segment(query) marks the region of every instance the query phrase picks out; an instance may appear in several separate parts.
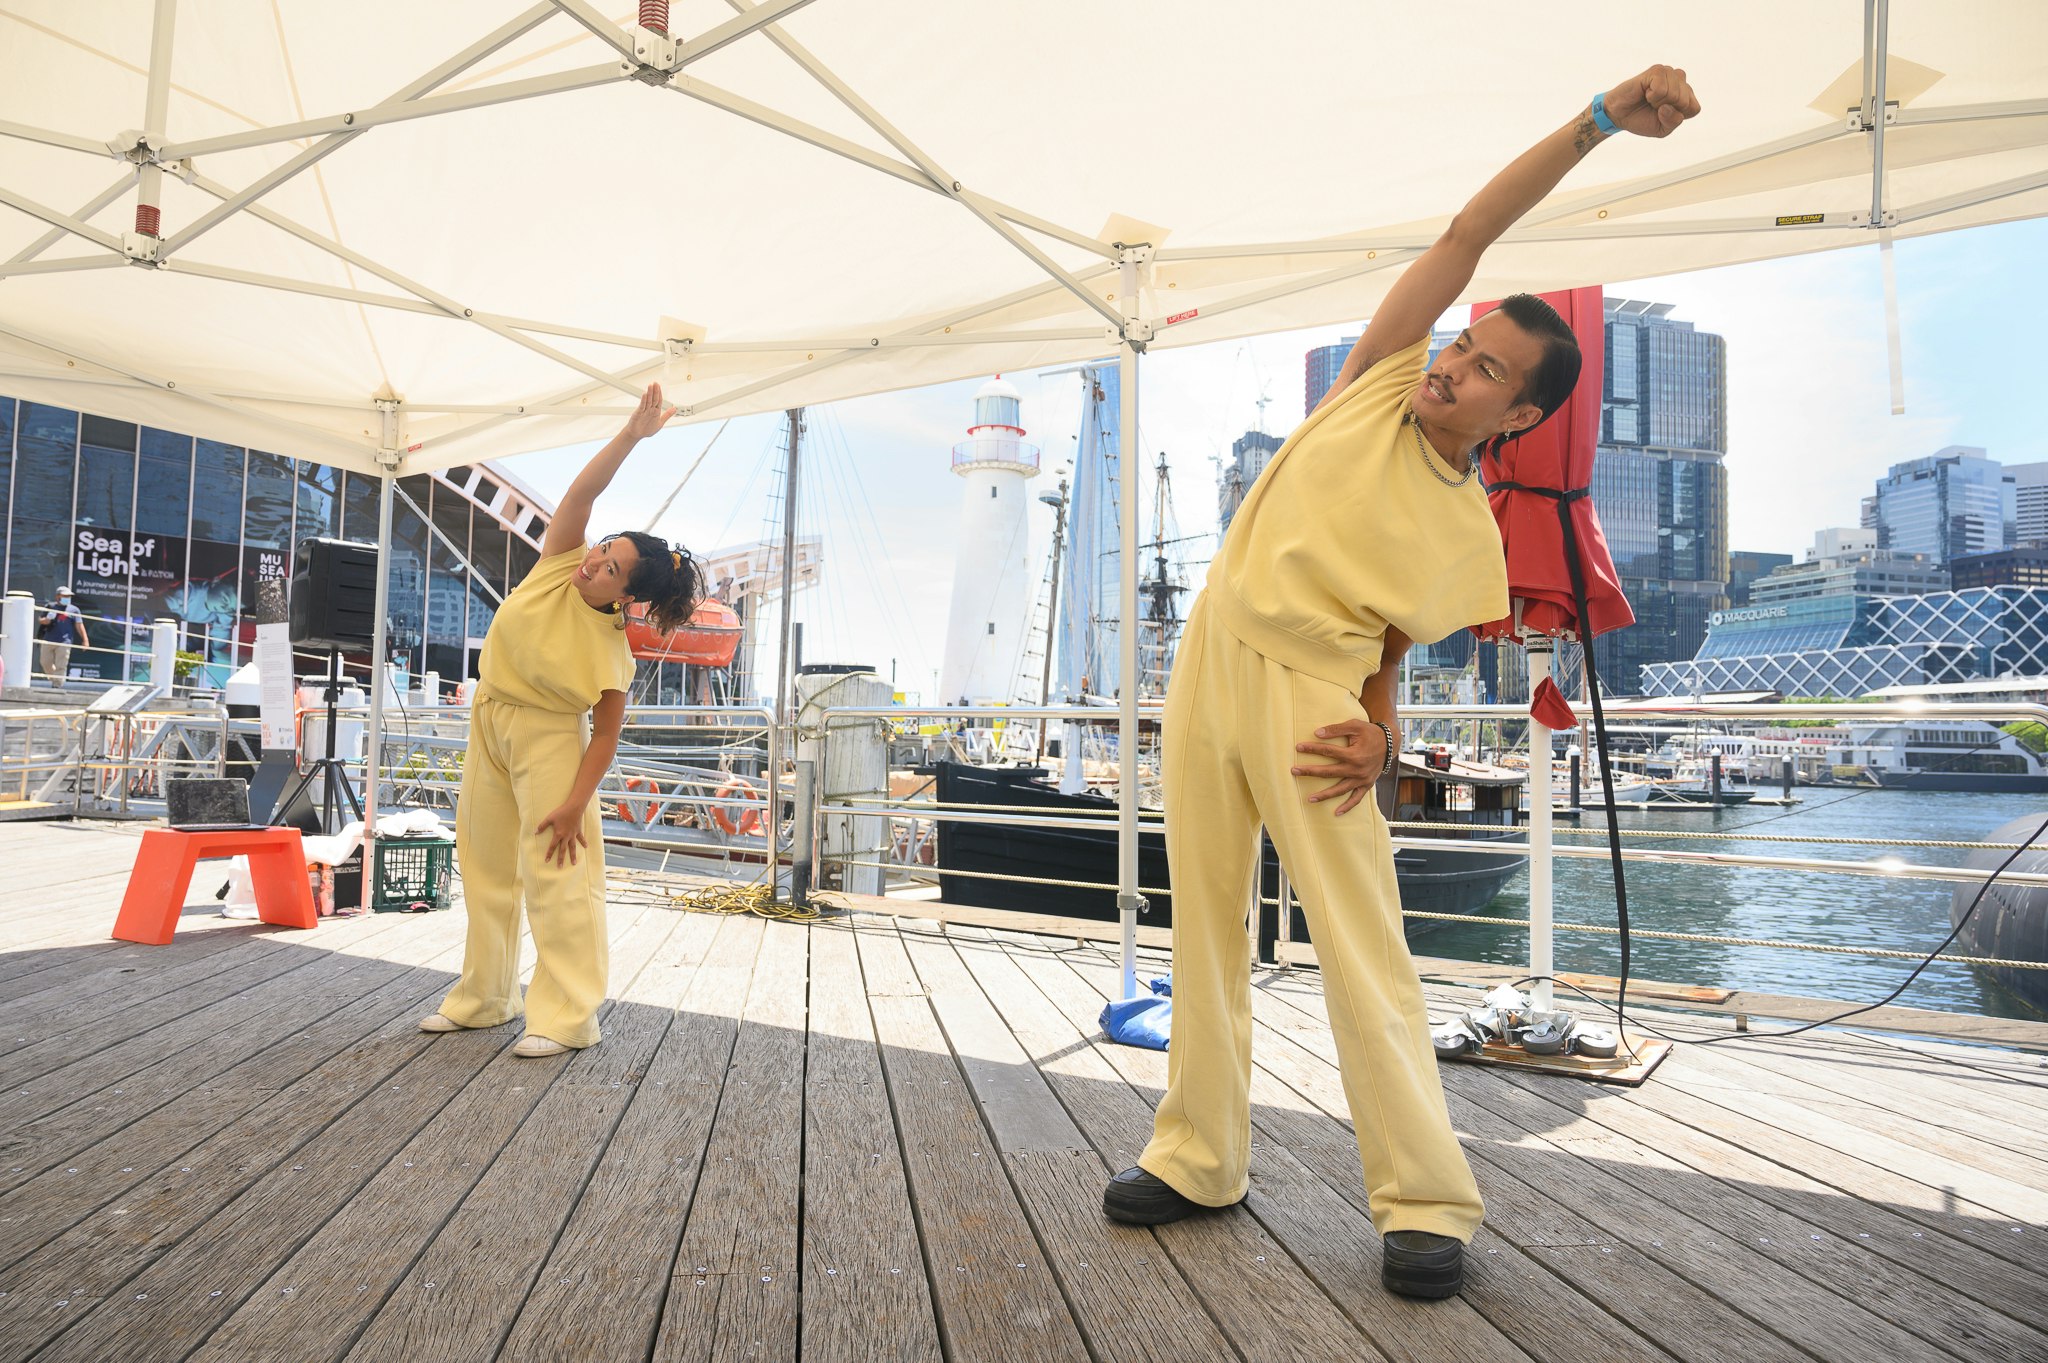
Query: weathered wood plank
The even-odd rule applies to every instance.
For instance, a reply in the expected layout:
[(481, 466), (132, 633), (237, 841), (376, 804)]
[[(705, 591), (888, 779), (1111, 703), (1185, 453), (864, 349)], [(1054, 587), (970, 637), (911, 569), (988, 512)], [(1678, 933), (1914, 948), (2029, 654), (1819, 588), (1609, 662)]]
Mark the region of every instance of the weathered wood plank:
[(1741, 1044), (1686, 1048), (1686, 1070), (1702, 1081), (1742, 1092), (1766, 1094), (1810, 1105), (1847, 1124), (1908, 1146), (2036, 1187), (2048, 1187), (2048, 1161), (2029, 1149), (2048, 1145), (2040, 1124), (2007, 1121), (1986, 1110), (2011, 1096), (2012, 1083), (1967, 1085), (1953, 1081), (1916, 1081), (1914, 1076), (1885, 1069), (1876, 1059), (1824, 1051), (1764, 1053)]
[[(247, 1187), (239, 1187), (245, 1156), (239, 1148), (209, 1148), (211, 1158), (186, 1163), (177, 1174), (159, 1177), (130, 1207), (140, 1204), (173, 1244), (142, 1271), (123, 1282), (118, 1296), (71, 1298), (62, 1280), (44, 1280), (30, 1301), (12, 1301), (7, 1335), (34, 1325), (44, 1334), (65, 1330), (38, 1357), (87, 1363), (164, 1363), (185, 1357), (270, 1275), (271, 1270), (356, 1196), (389, 1159), (440, 1113), (476, 1072), (498, 1057), (511, 1039), (504, 1031), (459, 1033), (424, 1043), (414, 1031), (379, 1039), (385, 1048), (403, 1049), (414, 1058), (386, 1082), (374, 1086), (314, 1139), (292, 1152), (293, 1168), (275, 1165)], [(97, 1241), (119, 1244), (122, 1227), (96, 1220), (80, 1227)], [(214, 1188), (226, 1184), (234, 1195), (216, 1214)]]
[[(703, 1159), (728, 1070), (761, 940), (758, 923), (690, 914), (677, 935), (702, 956), (682, 989), (676, 1012), (596, 1170), (533, 1286), (499, 1357), (505, 1363), (559, 1363), (563, 1360), (646, 1358), (652, 1347), (681, 1234), (704, 1167)], [(682, 957), (669, 982), (651, 984), (645, 1003), (653, 1007), (681, 985)]]
[(842, 920), (811, 929), (811, 989), (805, 1091), (802, 1320), (799, 1355), (808, 1363), (865, 1363), (878, 1359), (938, 1363), (942, 1353), (905, 1173), (851, 925)]
[[(355, 1197), (277, 1268), (191, 1357), (209, 1362), (289, 1356), (304, 1363), (341, 1357), (380, 1309), (407, 1311), (415, 1294), (439, 1298), (439, 1279), (410, 1276), (481, 1182), (491, 1177), (494, 1193), (531, 1170), (536, 1188), (526, 1194), (542, 1207), (533, 1222), (546, 1224), (551, 1208), (540, 1191), (572, 1177), (573, 1162), (589, 1162), (615, 1114), (583, 1091), (565, 1101), (556, 1093), (564, 1076), (581, 1066), (605, 1063), (609, 1040), (597, 1048), (531, 1061), (505, 1054), (485, 1069)], [(613, 968), (629, 978), (650, 957), (673, 920), (657, 910), (637, 910), (613, 939)], [(488, 1273), (493, 1264), (489, 1238), (472, 1236), (470, 1266)], [(546, 1103), (541, 1121), (558, 1141), (521, 1139), (525, 1128)], [(457, 1300), (443, 1312), (427, 1308), (438, 1322), (467, 1311)], [(603, 1026), (618, 1009), (609, 1001), (599, 1015)], [(507, 1255), (516, 1264), (527, 1247), (514, 1244)], [(442, 1254), (436, 1266), (456, 1262)]]
[[(444, 969), (420, 968), (372, 993), (331, 1025), (344, 1049), (288, 1087), (202, 1088), (79, 1156), (75, 1180), (62, 1168), (45, 1177), (69, 1195), (72, 1184), (94, 1183), (73, 1196), (96, 1203), (86, 1215), (0, 1275), (15, 1310), (0, 1312), (0, 1355), (21, 1356), (81, 1316), (90, 1303), (110, 1296), (261, 1179), (285, 1163), (304, 1162), (300, 1151), (362, 1102), (375, 1107), (406, 1085), (401, 1073), (431, 1042), (414, 1024), (426, 1001), (439, 998), (451, 978)], [(15, 1218), (28, 1232), (72, 1215), (75, 1209), (44, 1193), (37, 1212)], [(177, 1122), (181, 1135), (240, 1112), (194, 1147), (159, 1132)], [(130, 1140), (151, 1151), (179, 1150), (168, 1162), (153, 1167)], [(459, 965), (460, 941), (444, 944), (442, 964)], [(304, 1033), (293, 1044), (318, 1045), (319, 1034)], [(363, 1159), (363, 1145), (351, 1145), (346, 1158)], [(277, 1063), (267, 1055), (254, 1058), (249, 1065)], [(478, 1050), (474, 1063), (480, 1068), (488, 1054)], [(337, 1159), (338, 1152), (304, 1157)], [(52, 1309), (59, 1300), (77, 1307)]]
[[(15, 1048), (0, 1058), (0, 1089), (22, 1089), (40, 1076), (57, 1070), (306, 964), (311, 953), (340, 951), (355, 955), (366, 942), (374, 953), (376, 938), (395, 929), (389, 914), (372, 923), (348, 923), (343, 933), (293, 934), (292, 938), (252, 940), (153, 979), (132, 990), (93, 989), (91, 979), (66, 987), (72, 1002), (43, 1010), (40, 1018), (20, 1023), (0, 1019), (0, 1029), (15, 1029)], [(154, 973), (141, 966), (136, 976)]]
[(758, 957), (705, 1161), (705, 1178), (691, 1204), (652, 1353), (655, 1363), (742, 1358), (795, 1358), (798, 1331), (804, 1052), (808, 935), (802, 925), (763, 923)]
[(405, 967), (374, 959), (321, 954), (300, 966), (43, 1077), (8, 1097), (20, 1107), (6, 1119), (15, 1123), (0, 1139), (0, 1186), (13, 1186), (285, 1040), (404, 972)]
[[(1374, 1282), (1370, 1293), (1334, 1298), (1296, 1251), (1284, 1243), (1259, 1209), (1265, 1204), (1248, 1197), (1246, 1210), (1196, 1218), (1154, 1229), (1158, 1240), (1218, 1326), (1245, 1358), (1402, 1357), (1401, 1342), (1367, 1330), (1367, 1322), (1393, 1309), (1377, 1284), (1377, 1251), (1369, 1262)], [(1049, 1003), (1064, 1026), (1084, 1038), (1090, 1060), (1128, 1092), (1136, 1111), (1123, 1123), (1129, 1153), (1117, 1152), (1117, 1160), (1133, 1160), (1149, 1138), (1153, 1109), (1165, 1088), (1165, 1056), (1159, 1052), (1109, 1044), (1092, 1025), (1106, 994), (1060, 955), (1037, 944), (1004, 943), (1005, 952)], [(1269, 1177), (1272, 1147), (1254, 1126), (1253, 1188)], [(1477, 1358), (1520, 1357), (1511, 1347), (1503, 1354), (1485, 1340), (1483, 1322), (1471, 1342)], [(1448, 1309), (1453, 1334), (1472, 1319), (1463, 1306), (1453, 1303)], [(1114, 989), (1117, 967), (1111, 961), (1101, 984)], [(1094, 961), (1094, 953), (1080, 952), (1075, 959)]]
[[(291, 1131), (243, 1121), (244, 1115), (266, 1105), (285, 1113), (295, 1105), (275, 1101), (302, 1084), (312, 1090), (312, 1102), (331, 1101), (398, 1063), (378, 1055), (368, 1068), (347, 1049), (399, 1018), (415, 1019), (425, 1001), (447, 987), (446, 967), (459, 966), (460, 933), (438, 923), (434, 929), (394, 941), (386, 951), (394, 966), (414, 966), (301, 1032), (221, 1073), (202, 1087), (185, 1093), (0, 1197), (0, 1264), (12, 1263), (100, 1206), (123, 1197), (225, 1127), (234, 1125), (253, 1149), (268, 1150), (273, 1140), (290, 1140)], [(317, 1117), (291, 1110), (289, 1122), (321, 1124)]]
[(971, 1093), (896, 933), (882, 923), (867, 919), (856, 925), (856, 940), (922, 1240), (924, 1259), (948, 1356), (951, 1360), (1013, 1360), (1024, 1347), (1034, 1359), (1076, 1361), (1087, 1358), (1086, 1348), (978, 1115)]
[[(1041, 1050), (1013, 1031), (1007, 1017), (957, 953), (976, 944), (928, 930), (903, 930), (902, 940), (976, 1096), (1006, 1169), (1093, 1356), (1096, 1360), (1214, 1359), (1230, 1348), (1153, 1234), (1112, 1222), (1102, 1213), (1101, 1198), (1110, 1171), (1081, 1129), (1071, 1120), (1036, 1066)], [(1071, 1049), (1081, 1038), (1068, 1026), (1063, 1044)], [(982, 955), (994, 959), (1000, 949), (983, 942)]]
[(388, 1360), (489, 1360), (495, 1356), (622, 1115), (637, 1081), (667, 1030), (674, 1008), (649, 1004), (636, 988), (647, 968), (655, 968), (667, 986), (670, 966), (700, 945), (695, 932), (677, 933), (681, 916), (654, 909), (613, 945), (622, 984), (604, 1017), (602, 1043), (571, 1058), (514, 1136), (397, 1283), (345, 1356), (366, 1363)]
[[(1335, 1106), (1320, 1110), (1283, 1082), (1270, 1053), (1279, 1050), (1282, 1064), (1289, 1060), (1284, 1048), (1268, 1045), (1254, 1055), (1254, 1208), (1285, 1246), (1316, 1274), (1320, 1286), (1390, 1356), (1412, 1359), (1542, 1356), (1541, 1340), (1553, 1335), (1568, 1337), (1589, 1356), (1628, 1360), (1663, 1356), (1647, 1340), (1608, 1319), (1602, 1310), (1515, 1247), (1548, 1240), (1581, 1243), (1588, 1233), (1580, 1222), (1541, 1205), (1518, 1205), (1512, 1223), (1497, 1209), (1500, 1226), (1481, 1228), (1468, 1257), (1468, 1286), (1457, 1300), (1424, 1307), (1393, 1297), (1379, 1286), (1380, 1248), (1372, 1230), (1357, 1149), (1332, 1067), (1315, 1065), (1308, 1074), (1326, 1093), (1335, 1088)], [(1073, 953), (1061, 959), (1094, 999), (1105, 998), (1118, 982), (1115, 963), (1090, 953)], [(1129, 1048), (1104, 1047), (1125, 1067), (1148, 1066), (1154, 1091), (1164, 1091), (1163, 1057)], [(1490, 1182), (1481, 1168), (1482, 1189), (1492, 1201)]]
[[(1574, 1158), (1549, 1138), (1557, 1119), (1484, 1066), (1449, 1066), (1443, 1074), (1455, 1125), (1476, 1139), (1466, 1145), (1470, 1156), (1513, 1178), (1616, 1243), (1590, 1255), (1580, 1250), (1531, 1254), (1633, 1322), (1662, 1303), (1668, 1312), (1679, 1301), (1673, 1282), (1692, 1284), (1718, 1300), (1692, 1303), (1718, 1321), (1709, 1336), (1721, 1341), (1745, 1331), (1753, 1337), (1744, 1350), (1787, 1357), (1786, 1349), (1820, 1359), (1939, 1357), (1941, 1351), (1824, 1286), (1787, 1271), (1736, 1237), (1702, 1226), (1690, 1211), (1641, 1194), (1591, 1161)], [(1306, 1066), (1289, 1081), (1322, 1105), (1344, 1101), (1334, 1081), (1334, 1044), (1326, 1029), (1303, 1024), (1292, 1005), (1254, 993), (1255, 1018), (1263, 1012), (1281, 1025), (1272, 1030), (1295, 1045), (1275, 1058), (1318, 1060), (1330, 1073), (1319, 1081)], [(1681, 1353), (1680, 1340), (1653, 1333), (1660, 1346)], [(1488, 1197), (1497, 1202), (1498, 1184), (1488, 1183)], [(1733, 1320), (1729, 1305), (1749, 1319)]]
[[(1547, 1133), (1552, 1142), (1679, 1210), (1756, 1248), (1758, 1253), (1837, 1291), (1937, 1346), (1971, 1359), (2048, 1359), (2048, 1299), (2035, 1280), (2020, 1281), (2003, 1263), (1945, 1235), (1924, 1233), (1883, 1209), (1837, 1196), (1808, 1197), (1806, 1209), (1790, 1209), (1773, 1191), (1791, 1183), (1817, 1193), (1819, 1187), (1795, 1173), (1643, 1110), (1620, 1094), (1563, 1089), (1569, 1080), (1496, 1071), (1495, 1077), (1527, 1095), (1526, 1102), (1547, 1102), (1561, 1109), (1565, 1124)], [(1534, 1112), (1524, 1124), (1547, 1120)]]
[[(39, 1358), (170, 1363), (200, 1346), (291, 1258), (333, 1222), (347, 1216), (372, 1222), (418, 1212), (426, 1190), (451, 1178), (444, 1165), (473, 1180), (470, 1165), (500, 1148), (562, 1063), (521, 1061), (508, 1054), (515, 1027), (459, 1032), (423, 1040), (411, 1017), (397, 1019), (371, 1045), (415, 1054), (390, 1083), (379, 1084), (273, 1170), (257, 1179), (104, 1302), (72, 1302), (55, 1313), (78, 1325), (49, 1344)], [(213, 1168), (186, 1162), (199, 1186), (241, 1176), (233, 1150), (226, 1150)], [(181, 1190), (178, 1179), (166, 1178), (162, 1194), (174, 1199)]]

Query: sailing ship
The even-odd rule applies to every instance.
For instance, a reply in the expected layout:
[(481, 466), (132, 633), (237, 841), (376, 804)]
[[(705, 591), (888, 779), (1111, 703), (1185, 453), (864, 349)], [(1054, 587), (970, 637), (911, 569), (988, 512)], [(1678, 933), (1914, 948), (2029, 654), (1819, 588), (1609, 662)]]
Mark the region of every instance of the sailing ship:
[[(1063, 521), (1054, 546), (1068, 545), (1069, 595), (1059, 603), (1060, 561), (1047, 571), (1055, 596), (1045, 612), (1049, 650), (1052, 620), (1059, 621), (1061, 689), (1067, 702), (1086, 703), (1116, 689), (1117, 595), (1117, 525), (1116, 370), (1111, 365), (1082, 368), (1084, 408), (1070, 525)], [(950, 902), (1085, 917), (1116, 917), (1114, 892), (989, 879), (990, 875), (1114, 883), (1117, 828), (1106, 816), (1101, 827), (1054, 828), (941, 821), (936, 839), (941, 896)], [(1005, 744), (1020, 765), (938, 762), (929, 768), (939, 806), (1003, 806), (1087, 816), (1113, 815), (1114, 729), (1068, 724), (1060, 739)], [(1526, 774), (1464, 759), (1441, 747), (1401, 754), (1396, 777), (1382, 783), (1382, 810), (1396, 823), (1432, 825), (1403, 834), (1465, 840), (1518, 838)], [(1165, 453), (1153, 470), (1152, 527), (1139, 594), (1137, 686), (1141, 700), (1163, 697), (1183, 625), (1188, 586), (1182, 565)], [(1527, 860), (1523, 853), (1401, 848), (1395, 859), (1404, 908), (1414, 911), (1467, 914), (1488, 904)], [(1158, 824), (1158, 726), (1147, 722), (1140, 733), (1140, 886), (1169, 886), (1163, 834)], [(1049, 660), (1030, 671), (1038, 694), (1020, 688), (1019, 701), (1042, 704), (1054, 699)], [(1278, 861), (1269, 845), (1262, 880), (1266, 898), (1278, 896)], [(1155, 896), (1154, 923), (1171, 921), (1170, 895)]]

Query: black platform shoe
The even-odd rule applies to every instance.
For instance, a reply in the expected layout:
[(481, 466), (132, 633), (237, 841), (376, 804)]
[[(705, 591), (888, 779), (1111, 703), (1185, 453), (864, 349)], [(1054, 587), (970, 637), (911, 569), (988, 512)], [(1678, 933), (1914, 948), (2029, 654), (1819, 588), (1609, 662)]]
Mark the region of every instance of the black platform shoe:
[(1104, 1213), (1112, 1219), (1128, 1224), (1147, 1225), (1165, 1224), (1193, 1215), (1224, 1210), (1188, 1199), (1156, 1176), (1138, 1167), (1132, 1167), (1114, 1176), (1106, 1187), (1103, 1200)]
[(1383, 1239), (1383, 1284), (1389, 1291), (1409, 1297), (1436, 1299), (1455, 1295), (1462, 1286), (1463, 1244), (1455, 1238), (1417, 1230), (1390, 1231)]

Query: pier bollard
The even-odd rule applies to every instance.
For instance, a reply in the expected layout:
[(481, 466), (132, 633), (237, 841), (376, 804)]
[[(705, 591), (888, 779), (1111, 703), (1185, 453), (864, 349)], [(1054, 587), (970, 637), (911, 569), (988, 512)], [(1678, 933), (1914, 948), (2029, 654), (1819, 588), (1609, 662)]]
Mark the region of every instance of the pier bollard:
[(1575, 752), (1569, 756), (1568, 777), (1568, 793), (1569, 807), (1575, 811), (1582, 807), (1581, 783), (1581, 755)]
[(798, 908), (808, 908), (813, 876), (815, 840), (816, 760), (803, 759), (795, 762), (795, 803), (792, 841), (791, 902)]

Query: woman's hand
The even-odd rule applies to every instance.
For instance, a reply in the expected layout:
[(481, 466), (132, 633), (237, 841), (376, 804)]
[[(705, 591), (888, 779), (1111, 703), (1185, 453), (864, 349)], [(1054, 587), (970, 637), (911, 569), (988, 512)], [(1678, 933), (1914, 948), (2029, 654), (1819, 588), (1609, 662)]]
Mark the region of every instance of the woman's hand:
[(543, 818), (535, 830), (537, 834), (548, 835), (549, 843), (544, 853), (544, 861), (571, 867), (579, 863), (578, 849), (587, 846), (587, 841), (581, 829), (586, 807), (569, 803), (558, 807)]
[(1316, 766), (1292, 766), (1289, 771), (1298, 777), (1333, 781), (1330, 786), (1306, 797), (1311, 804), (1349, 795), (1336, 812), (1337, 817), (1347, 813), (1363, 800), (1385, 769), (1387, 757), (1385, 733), (1372, 720), (1348, 720), (1317, 729), (1316, 738), (1334, 741), (1296, 744), (1297, 752), (1325, 756), (1333, 760)]
[(676, 407), (663, 405), (661, 386), (654, 382), (646, 388), (635, 411), (626, 422), (623, 434), (635, 440), (644, 439), (658, 432), (675, 413)]
[(1651, 138), (1662, 138), (1700, 112), (1700, 104), (1688, 82), (1683, 69), (1656, 64), (1637, 76), (1622, 82), (1607, 93), (1604, 103), (1606, 115), (1624, 131)]

